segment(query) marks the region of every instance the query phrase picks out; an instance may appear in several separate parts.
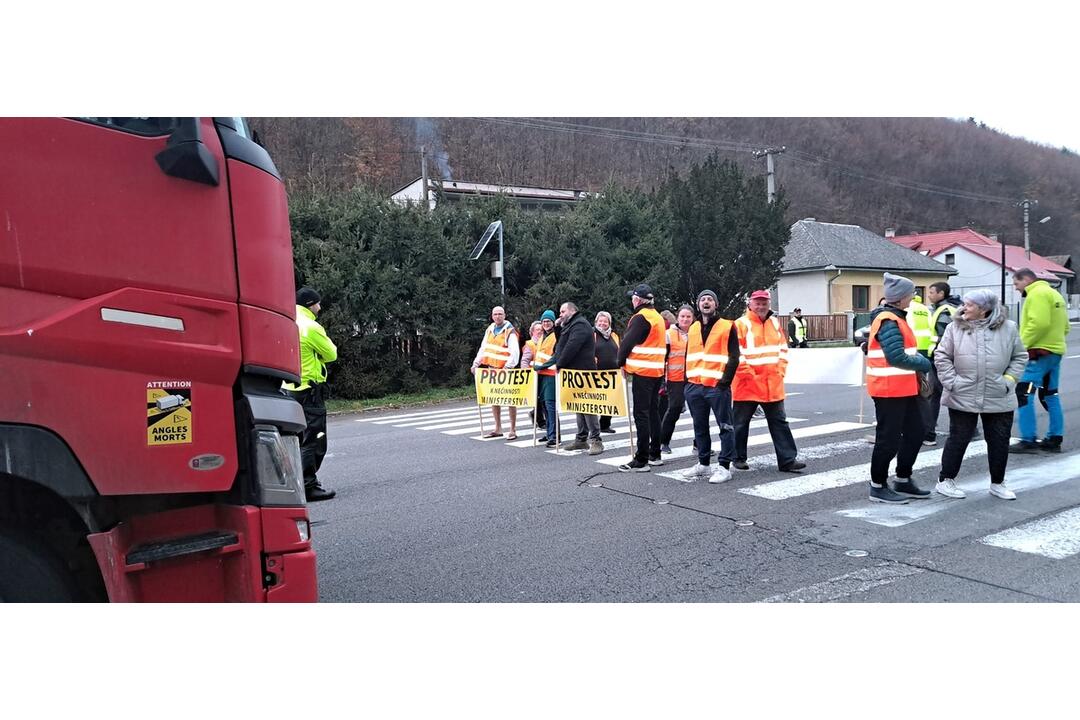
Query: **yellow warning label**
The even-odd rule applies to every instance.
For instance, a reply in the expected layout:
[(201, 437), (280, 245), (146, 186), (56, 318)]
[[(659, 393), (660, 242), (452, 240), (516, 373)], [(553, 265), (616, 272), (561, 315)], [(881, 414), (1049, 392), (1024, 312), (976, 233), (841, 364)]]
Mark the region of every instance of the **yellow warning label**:
[(151, 382), (147, 388), (147, 446), (192, 443), (192, 419), (191, 382), (164, 383), (160, 382)]

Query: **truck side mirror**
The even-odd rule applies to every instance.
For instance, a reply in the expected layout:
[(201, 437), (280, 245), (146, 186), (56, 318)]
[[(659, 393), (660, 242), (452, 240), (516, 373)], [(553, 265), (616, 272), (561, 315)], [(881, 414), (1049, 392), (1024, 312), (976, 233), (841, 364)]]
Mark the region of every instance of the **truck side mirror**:
[(166, 175), (209, 185), (216, 187), (219, 183), (219, 168), (216, 160), (201, 140), (201, 130), (199, 118), (180, 118), (177, 127), (170, 136), (164, 149), (154, 157), (156, 162)]

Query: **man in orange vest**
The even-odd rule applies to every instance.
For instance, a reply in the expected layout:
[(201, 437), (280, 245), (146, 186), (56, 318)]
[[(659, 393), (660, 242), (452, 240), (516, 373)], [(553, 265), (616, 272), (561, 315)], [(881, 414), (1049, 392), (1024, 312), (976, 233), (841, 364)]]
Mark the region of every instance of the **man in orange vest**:
[(807, 466), (797, 458), (798, 451), (784, 411), (784, 378), (787, 362), (788, 342), (779, 321), (770, 308), (771, 296), (768, 290), (757, 290), (751, 294), (746, 314), (735, 321), (740, 347), (740, 357), (733, 384), (733, 410), (736, 458), (733, 467), (740, 470), (748, 470), (747, 455), (749, 428), (754, 411), (760, 406), (764, 412), (776, 454), (779, 470), (786, 472), (798, 472)]
[[(873, 310), (867, 348), (866, 371), (866, 387), (875, 404), (876, 418), (875, 444), (871, 459), (869, 500), (877, 502), (903, 504), (912, 499), (924, 499), (930, 497), (930, 491), (919, 488), (912, 480), (913, 466), (922, 444), (926, 429), (923, 421), (918, 373), (927, 373), (930, 369), (930, 360), (918, 353), (916, 337), (906, 319), (906, 309), (912, 301), (915, 290), (915, 284), (905, 277), (884, 273), (884, 304)], [(890, 464), (896, 457), (896, 480), (891, 489), (887, 483)]]
[(632, 460), (618, 467), (620, 472), (647, 472), (655, 465), (663, 465), (660, 448), (659, 390), (664, 375), (666, 347), (664, 321), (654, 307), (654, 295), (649, 285), (641, 284), (629, 292), (635, 311), (627, 325), (619, 350), (618, 365), (632, 376), (633, 417), (637, 434), (637, 447)]
[[(690, 326), (687, 334), (685, 398), (693, 420), (698, 463), (682, 475), (681, 480), (690, 481), (696, 478), (708, 477), (710, 483), (721, 483), (731, 479), (729, 467), (734, 454), (734, 434), (731, 404), (731, 384), (739, 363), (740, 351), (738, 336), (732, 322), (719, 317), (717, 295), (711, 290), (704, 290), (698, 294), (697, 303), (701, 318)], [(710, 468), (711, 442), (709, 412), (716, 418), (720, 433), (720, 449), (716, 469)]]
[[(491, 313), (492, 323), (487, 329), (477, 354), (472, 364), (471, 371), (474, 375), (478, 368), (483, 367), (500, 369), (506, 367), (513, 368), (517, 366), (520, 355), (520, 347), (517, 332), (511, 324), (507, 322), (504, 309), (500, 306), (495, 306)], [(492, 413), (495, 428), (484, 435), (485, 438), (502, 437), (501, 418), (501, 407), (493, 404)], [(510, 431), (507, 440), (516, 440), (516, 407), (509, 407)]]

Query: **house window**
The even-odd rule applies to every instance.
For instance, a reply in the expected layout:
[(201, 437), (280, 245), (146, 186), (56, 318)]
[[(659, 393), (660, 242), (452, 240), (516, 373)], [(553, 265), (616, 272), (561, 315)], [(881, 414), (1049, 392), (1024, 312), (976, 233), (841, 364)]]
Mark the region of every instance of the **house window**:
[(915, 294), (921, 299), (925, 300), (926, 297), (925, 292), (925, 286), (916, 286), (915, 290)]
[(955, 253), (947, 253), (945, 256), (945, 264), (950, 265), (955, 265)]
[(870, 289), (868, 285), (852, 285), (852, 310), (858, 312), (864, 312), (870, 310), (869, 305)]

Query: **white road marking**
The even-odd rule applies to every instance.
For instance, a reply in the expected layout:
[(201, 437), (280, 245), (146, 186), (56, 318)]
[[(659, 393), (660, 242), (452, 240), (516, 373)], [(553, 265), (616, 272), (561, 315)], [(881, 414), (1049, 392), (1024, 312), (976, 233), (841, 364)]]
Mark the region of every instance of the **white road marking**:
[(826, 602), (844, 599), (857, 594), (863, 594), (875, 588), (885, 586), (926, 571), (922, 569), (887, 562), (874, 566), (849, 573), (785, 593), (764, 598), (760, 602), (770, 603), (785, 602)]
[[(773, 500), (782, 500), (863, 482), (869, 484), (870, 462), (771, 482), (737, 490), (741, 493)], [(943, 449), (920, 453), (914, 465), (915, 470), (939, 466)], [(986, 454), (986, 446), (984, 441), (978, 441), (970, 443), (964, 459)], [(855, 442), (864, 443), (860, 440)], [(894, 464), (891, 469), (895, 470)]]
[(1080, 552), (1080, 508), (1074, 508), (1055, 515), (1026, 523), (979, 539), (979, 543), (1031, 554), (1036, 554), (1055, 559), (1064, 559)]
[[(935, 494), (925, 500), (914, 500), (906, 505), (871, 504), (867, 501), (855, 507), (837, 511), (841, 515), (888, 527), (897, 527), (921, 520), (944, 510), (970, 506), (980, 498), (987, 502), (1004, 502), (990, 496), (988, 492), (990, 482), (989, 473), (976, 478), (956, 484), (969, 495), (964, 499), (951, 499)], [(1006, 485), (1018, 493), (1052, 485), (1080, 477), (1080, 462), (1074, 454), (1051, 461), (1040, 462), (1017, 469), (1009, 469), (1006, 474)]]
[[(478, 419), (474, 424), (469, 427), (461, 428), (450, 430), (443, 430), (442, 433), (448, 435), (468, 435), (472, 433), (478, 433), (482, 430)], [(560, 420), (564, 427), (569, 423), (574, 423), (576, 419), (574, 415), (562, 415)], [(489, 417), (485, 417), (483, 425), (484, 432), (490, 431), (494, 426), (494, 422)], [(523, 423), (519, 420), (519, 436), (523, 431), (528, 429), (530, 422), (526, 416)], [(508, 421), (504, 417), (504, 435), (508, 430)]]
[[(673, 433), (671, 440), (680, 440), (691, 439), (695, 437), (693, 428)], [(605, 448), (617, 448), (630, 447), (631, 445), (629, 438), (608, 443), (605, 442)], [(750, 429), (755, 429), (766, 427), (766, 420), (752, 420), (750, 424)], [(712, 439), (713, 449), (717, 449), (719, 441), (715, 433), (716, 429), (715, 423), (711, 421)], [(805, 422), (807, 419), (788, 417), (789, 423), (798, 423)], [(663, 455), (665, 459), (669, 457), (675, 457), (675, 448), (671, 455)], [(687, 421), (692, 425), (692, 419)]]
[(435, 417), (469, 411), (475, 412), (475, 406), (467, 406), (462, 408), (440, 410), (389, 416), (377, 416), (366, 418), (358, 418), (355, 422), (371, 422), (379, 424), (388, 423), (397, 420), (402, 420), (412, 418)]
[[(478, 414), (474, 408), (473, 410), (445, 416), (433, 418), (426, 418), (419, 420), (412, 419), (401, 423), (392, 420), (393, 427), (410, 427), (427, 425), (434, 423), (457, 420), (467, 420), (478, 421)], [(375, 423), (380, 425), (389, 423)], [(490, 413), (486, 417), (490, 418)]]
[[(829, 443), (800, 449), (798, 456), (801, 461), (814, 460), (832, 457), (857, 449), (863, 449), (867, 446), (862, 439)], [(753, 470), (766, 470), (775, 468), (776, 464), (775, 456), (771, 453), (748, 458), (747, 462)], [(670, 477), (674, 479), (683, 479), (681, 472), (667, 472), (658, 474), (663, 477)], [(737, 480), (740, 476), (740, 471), (733, 470), (733, 475)]]
[[(837, 422), (827, 424), (793, 429), (792, 434), (795, 439), (839, 433), (867, 427), (865, 424), (849, 422)], [(663, 456), (664, 461), (693, 456), (693, 449), (690, 445), (672, 449), (674, 453)], [(767, 432), (760, 435), (750, 437), (748, 441), (748, 447), (769, 444), (773, 441)], [(617, 466), (628, 461), (624, 458), (606, 458), (597, 462), (608, 465)]]

